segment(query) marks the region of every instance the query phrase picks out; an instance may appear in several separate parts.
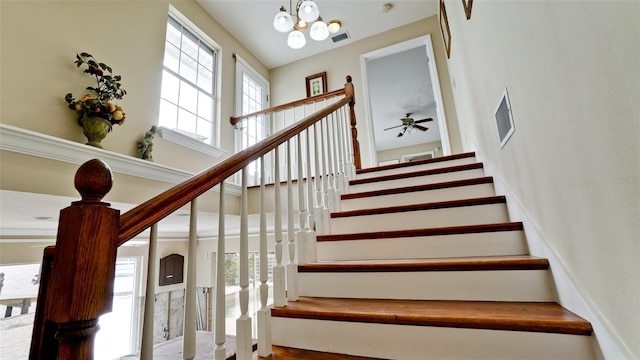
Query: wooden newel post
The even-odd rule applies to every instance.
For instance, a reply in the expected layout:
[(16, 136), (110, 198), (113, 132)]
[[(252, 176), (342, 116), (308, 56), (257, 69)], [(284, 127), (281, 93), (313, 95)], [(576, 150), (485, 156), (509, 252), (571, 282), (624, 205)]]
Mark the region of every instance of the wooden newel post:
[(113, 183), (111, 171), (107, 164), (100, 160), (94, 159), (83, 164), (76, 173), (74, 184), (82, 199), (61, 210), (56, 246), (45, 249), (41, 281), (31, 345), (30, 360), (43, 359), (93, 359), (94, 338), (99, 328), (97, 324), (99, 316), (111, 311), (119, 226), (119, 210), (110, 208), (110, 204), (101, 201), (111, 188)]
[(354, 165), (356, 169), (361, 169), (361, 160), (359, 142), (357, 138), (357, 127), (356, 129), (357, 122), (355, 112), (355, 96), (354, 87), (352, 83), (352, 78), (349, 74), (345, 77), (347, 82), (345, 85), (345, 96), (352, 96), (352, 99), (349, 105), (350, 111), (350, 120), (352, 140), (354, 156)]

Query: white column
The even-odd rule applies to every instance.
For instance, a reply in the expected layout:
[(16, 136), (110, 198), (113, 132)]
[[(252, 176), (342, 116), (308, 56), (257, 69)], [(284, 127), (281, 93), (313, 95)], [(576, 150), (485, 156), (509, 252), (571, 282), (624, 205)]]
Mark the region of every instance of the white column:
[(267, 250), (267, 236), (265, 195), (265, 175), (264, 156), (260, 158), (260, 172), (261, 176), (260, 185), (260, 289), (261, 309), (257, 312), (258, 328), (258, 356), (265, 357), (272, 353), (271, 328), (271, 315), (270, 310), (267, 306), (268, 296), (268, 266), (267, 259), (268, 255)]
[(190, 223), (188, 249), (187, 268), (184, 315), (183, 328), (183, 359), (188, 360), (195, 358), (196, 332), (196, 311), (197, 305), (196, 298), (197, 294), (196, 285), (197, 232), (197, 199), (193, 199), (190, 205)]
[(225, 345), (226, 339), (226, 317), (225, 268), (225, 235), (224, 180), (220, 184), (219, 215), (217, 257), (216, 268), (215, 303), (215, 342), (216, 346), (214, 351), (215, 355), (215, 360), (226, 360), (226, 349)]
[(236, 321), (236, 358), (239, 360), (251, 360), (252, 356), (252, 343), (251, 324), (252, 320), (248, 313), (249, 291), (249, 279), (248, 232), (248, 211), (247, 176), (247, 168), (242, 169), (242, 184), (240, 234), (240, 286), (239, 299), (241, 310), (241, 315)]
[(156, 262), (157, 236), (157, 222), (151, 226), (149, 243), (145, 300), (144, 314), (143, 319), (143, 327), (141, 345), (141, 351), (140, 360), (153, 360), (153, 325), (154, 321), (155, 287)]

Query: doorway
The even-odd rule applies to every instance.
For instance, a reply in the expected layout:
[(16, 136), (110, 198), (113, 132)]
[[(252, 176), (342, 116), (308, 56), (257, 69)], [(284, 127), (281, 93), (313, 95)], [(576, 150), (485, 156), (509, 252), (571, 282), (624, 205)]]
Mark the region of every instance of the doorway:
[[(366, 110), (370, 128), (370, 148), (362, 150), (369, 151), (375, 165), (392, 161), (402, 162), (404, 155), (433, 151), (434, 156), (450, 155), (451, 151), (446, 119), (431, 39), (431, 35), (427, 35), (361, 55), (365, 93)], [(416, 121), (426, 119), (419, 127), (404, 129), (402, 118), (411, 118)]]

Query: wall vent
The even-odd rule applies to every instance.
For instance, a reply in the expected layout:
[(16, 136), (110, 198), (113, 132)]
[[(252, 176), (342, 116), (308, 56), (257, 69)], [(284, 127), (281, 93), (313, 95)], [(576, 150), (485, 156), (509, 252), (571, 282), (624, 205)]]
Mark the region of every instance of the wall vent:
[(336, 43), (347, 39), (350, 38), (350, 37), (348, 33), (349, 32), (345, 32), (334, 36), (331, 38), (334, 43)]
[(507, 91), (506, 87), (505, 89), (495, 111), (495, 115), (497, 130), (501, 149), (505, 145), (515, 130), (512, 116), (512, 112)]

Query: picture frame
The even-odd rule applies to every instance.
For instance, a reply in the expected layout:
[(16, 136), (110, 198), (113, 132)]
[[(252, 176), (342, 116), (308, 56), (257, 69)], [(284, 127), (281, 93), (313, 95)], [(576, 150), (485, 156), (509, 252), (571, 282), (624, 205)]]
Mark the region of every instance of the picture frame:
[(468, 20), (469, 20), (471, 16), (471, 10), (472, 8), (473, 0), (462, 0), (463, 5), (467, 21)]
[(451, 42), (451, 34), (445, 7), (444, 0), (440, 0), (440, 4), (439, 19), (445, 50), (448, 58), (450, 58)]
[(308, 97), (319, 95), (327, 92), (327, 81), (326, 72), (322, 72), (320, 73), (314, 74), (306, 77), (306, 93)]

